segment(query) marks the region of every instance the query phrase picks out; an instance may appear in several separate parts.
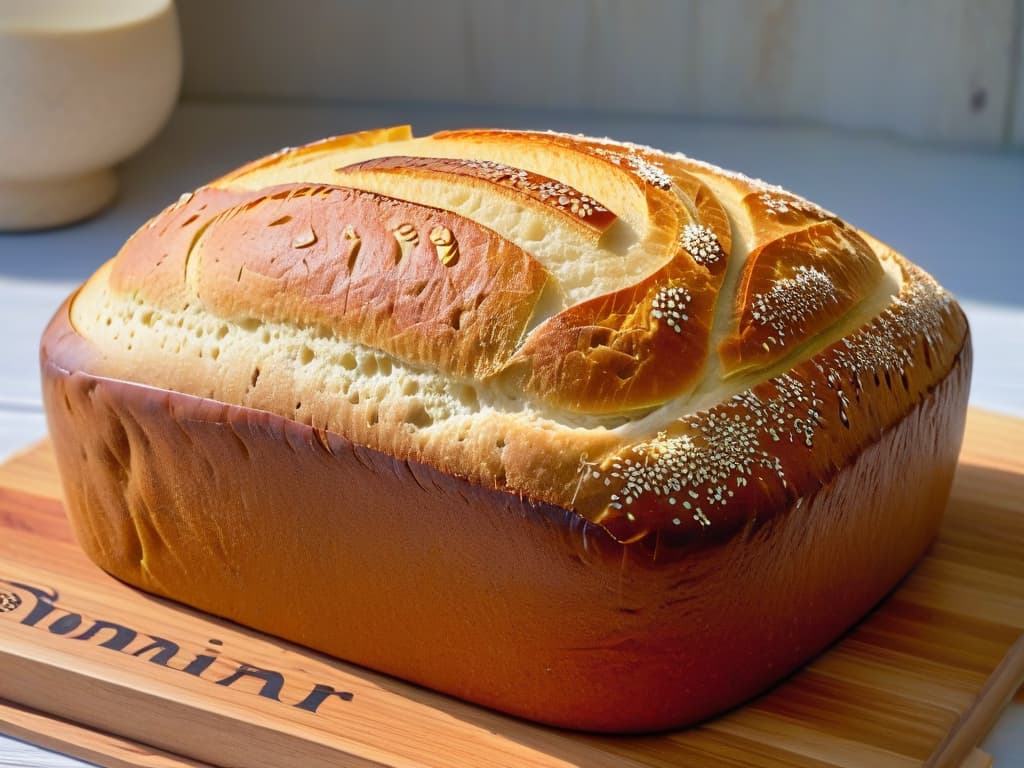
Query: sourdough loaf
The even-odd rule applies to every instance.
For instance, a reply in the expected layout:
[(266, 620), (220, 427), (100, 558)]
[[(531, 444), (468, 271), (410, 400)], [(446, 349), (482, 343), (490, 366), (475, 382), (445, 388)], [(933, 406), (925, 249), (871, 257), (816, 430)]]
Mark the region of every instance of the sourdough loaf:
[(970, 370), (969, 331), (958, 305), (929, 276), (887, 247), (821, 207), (777, 187), (682, 156), (631, 144), (551, 133), (455, 130), (418, 139), (397, 127), (333, 138), (263, 158), (190, 193), (154, 217), (58, 311), (41, 344), (45, 399), (72, 522), (83, 547), (99, 565), (129, 583), (352, 661), (510, 713), (573, 728), (634, 732), (677, 726), (711, 715), (758, 692), (821, 650), (892, 588), (928, 546), (940, 521), (962, 435)]

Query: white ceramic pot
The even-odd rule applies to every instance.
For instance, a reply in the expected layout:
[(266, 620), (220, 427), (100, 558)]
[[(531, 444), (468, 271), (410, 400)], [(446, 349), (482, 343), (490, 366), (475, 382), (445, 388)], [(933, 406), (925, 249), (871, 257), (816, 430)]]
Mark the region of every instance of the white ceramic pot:
[(161, 130), (176, 102), (182, 74), (180, 35), (173, 0), (3, 0), (0, 4), (0, 229), (32, 229), (68, 223), (96, 213), (111, 201), (117, 188), (112, 166), (138, 150)]

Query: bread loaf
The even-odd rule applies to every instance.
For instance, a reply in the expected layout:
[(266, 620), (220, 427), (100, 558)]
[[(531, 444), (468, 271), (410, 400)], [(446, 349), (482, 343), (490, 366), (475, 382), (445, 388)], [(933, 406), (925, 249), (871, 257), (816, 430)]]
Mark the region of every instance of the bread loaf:
[(351, 661), (499, 710), (559, 726), (620, 733), (662, 729), (695, 722), (753, 696), (821, 651), (884, 596), (924, 553), (940, 522), (962, 437), (970, 370), (969, 330), (959, 306), (929, 276), (886, 246), (822, 208), (780, 188), (680, 155), (631, 144), (552, 133), (465, 130), (418, 138), (396, 127), (333, 138), (263, 158), (186, 195), (150, 220), (58, 312), (41, 342), (45, 400), (71, 520), (82, 547), (101, 567), (130, 584)]

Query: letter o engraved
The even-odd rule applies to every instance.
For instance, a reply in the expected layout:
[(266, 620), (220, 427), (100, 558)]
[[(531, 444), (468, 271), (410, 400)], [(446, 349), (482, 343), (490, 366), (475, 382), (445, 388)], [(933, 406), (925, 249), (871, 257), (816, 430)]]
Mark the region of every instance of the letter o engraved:
[(7, 613), (15, 610), (21, 605), (22, 601), (21, 597), (17, 593), (9, 592), (0, 592), (0, 613)]

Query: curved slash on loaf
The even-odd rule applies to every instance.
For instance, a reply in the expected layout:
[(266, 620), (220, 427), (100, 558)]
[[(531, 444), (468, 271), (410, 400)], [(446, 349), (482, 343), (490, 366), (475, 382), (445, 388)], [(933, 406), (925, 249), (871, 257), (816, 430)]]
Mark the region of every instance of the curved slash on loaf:
[[(572, 508), (625, 542), (660, 532), (668, 541), (725, 535), (814, 489), (869, 435), (856, 432), (865, 424), (893, 424), (933, 384), (950, 349), (958, 348), (967, 327), (942, 290), (902, 258), (817, 205), (765, 182), (639, 145), (562, 134), (503, 131), (450, 131), (418, 139), (400, 127), (328, 139), (258, 160), (177, 202), (133, 236), (110, 268), (109, 287), (91, 282), (73, 309), (77, 327), (101, 337), (104, 301), (130, 320), (165, 313), (159, 344), (187, 356), (196, 345), (175, 339), (174, 324), (216, 344), (200, 348), (197, 372), (182, 374), (158, 357), (134, 363), (177, 378), (171, 388), (269, 410), (480, 483)], [(881, 353), (894, 345), (915, 351), (897, 362)], [(134, 342), (113, 337), (125, 353)], [(262, 344), (249, 341), (260, 327)]]
[(336, 137), (260, 159), (179, 200), (147, 224), (60, 309), (41, 342), (43, 392), (71, 518), (82, 546), (98, 564), (129, 583), (350, 661), (490, 707), (562, 727), (632, 733), (681, 726), (738, 705), (808, 661), (886, 595), (933, 541), (949, 494), (966, 412), (972, 346), (963, 312), (931, 278), (882, 244), (812, 203), (756, 179), (646, 147), (561, 134), (460, 130), (417, 139), (401, 127)]
[[(499, 370), (513, 354), (547, 282), (547, 273), (529, 254), (473, 222), (450, 213), (347, 188), (305, 185), (291, 185), (243, 195), (205, 188), (172, 214), (174, 218), (193, 219), (204, 230), (189, 249), (189, 269), (182, 263), (178, 270), (195, 274), (192, 287), (175, 284), (221, 318), (241, 323), (256, 317), (262, 322), (296, 323), (386, 351), (403, 360), (465, 378), (483, 378)], [(128, 245), (117, 263), (124, 266), (149, 260), (153, 243), (146, 239)], [(463, 258), (452, 259), (438, 253), (447, 246), (457, 246)], [(128, 280), (126, 270), (117, 271), (115, 281)], [(158, 231), (174, 230), (174, 220)], [(173, 241), (162, 245), (170, 249), (181, 246)]]
[[(963, 353), (967, 328), (963, 314), (948, 295), (920, 270), (905, 263), (906, 284), (891, 306), (871, 322), (785, 372), (733, 396), (711, 409), (678, 419), (651, 439), (584, 467), (575, 505), (587, 518), (597, 520), (620, 541), (635, 541), (657, 532), (663, 541), (683, 548), (698, 538), (721, 540), (750, 525), (762, 525), (783, 510), (791, 509), (829, 484), (831, 478), (864, 448), (878, 441), (885, 430), (928, 397), (936, 373), (953, 369)], [(936, 345), (935, 339), (960, 338), (960, 346)]]
[(692, 391), (703, 375), (717, 299), (727, 266), (731, 240), (726, 214), (704, 185), (687, 172), (671, 175), (654, 154), (635, 147), (557, 134), (477, 131), (438, 133), (437, 140), (484, 144), (511, 136), (539, 152), (552, 151), (582, 157), (633, 185), (645, 201), (646, 217), (643, 235), (636, 247), (647, 253), (662, 253), (661, 266), (639, 280), (602, 295), (579, 302), (552, 316), (532, 333), (512, 363), (519, 385), (534, 397), (566, 410), (583, 413), (620, 413), (651, 408)]

